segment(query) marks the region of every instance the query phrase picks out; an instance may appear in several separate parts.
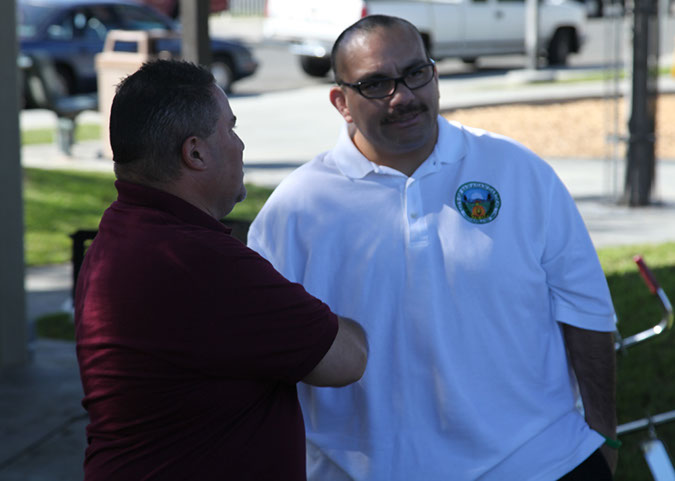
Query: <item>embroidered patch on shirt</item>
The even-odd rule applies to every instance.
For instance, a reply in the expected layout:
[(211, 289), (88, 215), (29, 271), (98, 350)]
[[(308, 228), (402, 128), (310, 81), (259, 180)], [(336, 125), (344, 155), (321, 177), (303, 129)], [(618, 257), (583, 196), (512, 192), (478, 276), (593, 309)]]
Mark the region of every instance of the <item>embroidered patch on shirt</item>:
[(455, 203), (458, 210), (465, 219), (472, 223), (479, 224), (483, 224), (491, 222), (497, 217), (501, 204), (500, 196), (496, 189), (490, 185), (482, 182), (467, 182), (460, 186), (455, 195)]

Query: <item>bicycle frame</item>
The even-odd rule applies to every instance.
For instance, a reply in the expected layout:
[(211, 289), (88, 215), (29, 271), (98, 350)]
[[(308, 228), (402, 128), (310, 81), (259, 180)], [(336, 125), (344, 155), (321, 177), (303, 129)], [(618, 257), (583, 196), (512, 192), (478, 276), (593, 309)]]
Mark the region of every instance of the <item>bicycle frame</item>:
[(620, 425), (617, 429), (617, 436), (646, 429), (649, 431), (649, 438), (641, 443), (641, 448), (650, 471), (655, 481), (675, 481), (675, 470), (673, 466), (664, 443), (657, 436), (655, 427), (675, 420), (675, 411), (671, 411), (663, 413)]

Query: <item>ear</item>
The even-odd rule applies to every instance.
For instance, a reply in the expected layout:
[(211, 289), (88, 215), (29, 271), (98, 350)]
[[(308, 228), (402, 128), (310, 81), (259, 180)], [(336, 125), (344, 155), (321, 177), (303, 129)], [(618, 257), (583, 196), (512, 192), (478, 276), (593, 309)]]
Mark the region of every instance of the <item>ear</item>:
[(181, 156), (183, 164), (189, 169), (202, 171), (207, 168), (206, 161), (203, 155), (206, 146), (204, 146), (200, 138), (196, 136), (189, 137), (183, 142), (181, 150)]
[(344, 90), (340, 86), (332, 87), (329, 93), (329, 97), (330, 101), (333, 105), (348, 123), (352, 123), (353, 120), (348, 107)]

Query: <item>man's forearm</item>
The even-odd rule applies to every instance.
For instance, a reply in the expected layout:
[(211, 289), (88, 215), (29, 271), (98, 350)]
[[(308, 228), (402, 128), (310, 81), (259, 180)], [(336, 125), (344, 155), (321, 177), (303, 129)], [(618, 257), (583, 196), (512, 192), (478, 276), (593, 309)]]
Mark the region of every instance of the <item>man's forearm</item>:
[[(617, 423), (616, 414), (616, 358), (614, 344), (613, 333), (587, 330), (568, 325), (562, 324), (565, 341), (571, 365), (575, 373), (583, 403), (586, 420), (590, 427), (605, 436), (615, 439)], [(603, 447), (603, 451), (612, 469), (616, 467), (616, 452)]]
[(616, 436), (616, 361), (613, 336), (612, 332), (602, 332), (583, 329), (563, 324), (563, 330), (571, 364), (576, 376), (584, 406), (587, 421), (592, 428), (607, 436)]
[(361, 325), (350, 319), (342, 317), (338, 317), (339, 326), (337, 335), (331, 347), (324, 357), (308, 376), (303, 379), (305, 383), (318, 386), (327, 386), (338, 387), (347, 385), (360, 379), (366, 367), (369, 349), (366, 333)]

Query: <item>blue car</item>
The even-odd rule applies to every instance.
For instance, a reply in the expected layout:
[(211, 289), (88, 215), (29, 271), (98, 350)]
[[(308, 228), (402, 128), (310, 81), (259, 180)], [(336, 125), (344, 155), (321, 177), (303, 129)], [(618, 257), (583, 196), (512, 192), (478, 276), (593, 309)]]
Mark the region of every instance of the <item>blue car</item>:
[[(130, 0), (19, 0), (17, 5), (19, 37), (21, 54), (29, 59), (33, 55), (46, 56), (52, 60), (58, 81), (58, 90), (64, 95), (96, 92), (97, 84), (94, 56), (102, 51), (107, 32), (112, 29), (127, 30), (163, 30), (168, 34), (157, 47), (175, 57), (180, 57), (180, 27), (177, 22), (149, 7)], [(233, 82), (254, 74), (258, 66), (249, 49), (238, 41), (211, 39), (212, 63), (211, 68), (218, 83), (226, 92), (230, 90)], [(26, 105), (31, 107), (31, 98), (25, 98)]]

